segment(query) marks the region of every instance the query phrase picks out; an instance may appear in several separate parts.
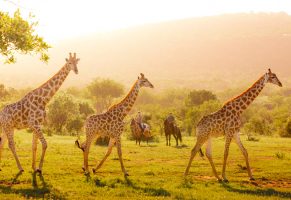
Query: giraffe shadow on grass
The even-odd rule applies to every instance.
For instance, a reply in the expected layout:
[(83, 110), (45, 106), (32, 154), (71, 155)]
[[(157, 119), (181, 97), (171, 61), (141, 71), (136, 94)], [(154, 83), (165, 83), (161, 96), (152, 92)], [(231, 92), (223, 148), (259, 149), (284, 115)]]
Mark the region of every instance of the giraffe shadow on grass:
[(94, 183), (95, 183), (96, 187), (105, 187), (116, 188), (121, 186), (125, 186), (132, 189), (137, 191), (138, 192), (142, 192), (148, 194), (146, 195), (155, 196), (162, 196), (166, 197), (171, 196), (170, 192), (166, 190), (163, 188), (142, 187), (137, 185), (138, 184), (131, 181), (126, 175), (123, 180), (119, 178), (104, 181), (97, 178), (91, 179)]
[[(24, 183), (24, 184), (28, 181), (19, 181), (18, 179), (21, 175), (23, 173), (17, 173), (13, 179), (12, 178), (12, 182), (1, 182), (0, 185), (0, 193), (5, 194), (16, 194), (23, 197), (23, 198), (28, 199), (32, 198), (33, 199), (40, 199), (38, 198), (45, 199), (65, 199), (65, 197), (55, 190), (45, 182), (44, 178), (40, 173), (39, 175), (33, 171), (32, 176), (32, 187), (20, 188), (17, 187), (17, 185)], [(41, 185), (39, 185), (37, 180), (39, 176), (40, 184)]]
[(128, 177), (125, 177), (125, 186), (126, 184), (129, 188), (130, 187), (135, 190), (141, 191), (150, 195), (151, 196), (171, 196), (170, 192), (162, 188), (143, 187), (137, 186), (137, 184), (132, 182)]
[(238, 193), (241, 194), (246, 194), (258, 196), (267, 197), (277, 197), (289, 199), (291, 198), (291, 192), (284, 192), (278, 191), (272, 188), (264, 189), (253, 189), (255, 190), (250, 189), (246, 189), (240, 188), (233, 186), (230, 184), (222, 182), (221, 184), (227, 191), (232, 192)]

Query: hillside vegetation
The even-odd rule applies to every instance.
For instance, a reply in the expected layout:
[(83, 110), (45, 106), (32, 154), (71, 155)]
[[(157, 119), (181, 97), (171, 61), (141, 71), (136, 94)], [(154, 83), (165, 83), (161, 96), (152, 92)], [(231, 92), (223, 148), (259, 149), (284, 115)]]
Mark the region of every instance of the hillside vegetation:
[(1, 72), (0, 77), (3, 83), (12, 87), (29, 86), (41, 83), (48, 78), (50, 74), (56, 71), (61, 67), (68, 52), (76, 51), (81, 59), (79, 67), (80, 74), (76, 76), (71, 74), (64, 85), (86, 85), (95, 77), (105, 77), (118, 80), (129, 85), (141, 71), (151, 78), (159, 90), (172, 87), (184, 87), (200, 89), (212, 89), (219, 90), (247, 83), (250, 78), (255, 79), (270, 67), (282, 80), (285, 84), (290, 86), (291, 69), (290, 71), (291, 62), (289, 54), (291, 47), (291, 16), (284, 13), (250, 13), (248, 14), (232, 14), (209, 17), (196, 18), (152, 24), (104, 33), (98, 33), (76, 38), (72, 38), (52, 44), (53, 48), (50, 52), (51, 59), (48, 66), (41, 63), (35, 58), (28, 57), (20, 58), (17, 64), (0, 66)]

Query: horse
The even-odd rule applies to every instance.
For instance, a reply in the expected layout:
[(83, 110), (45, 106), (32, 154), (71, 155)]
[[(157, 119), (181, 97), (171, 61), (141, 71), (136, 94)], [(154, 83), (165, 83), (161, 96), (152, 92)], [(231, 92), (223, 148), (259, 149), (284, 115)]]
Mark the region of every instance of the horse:
[(144, 123), (139, 124), (136, 120), (132, 118), (130, 125), (131, 130), (132, 134), (136, 141), (136, 146), (138, 142), (140, 147), (140, 143), (142, 139), (143, 136), (146, 140), (148, 145), (148, 141), (151, 136), (150, 130), (150, 126), (148, 124)]
[(180, 129), (176, 124), (175, 122), (175, 118), (171, 115), (170, 115), (165, 119), (164, 124), (164, 130), (166, 138), (166, 144), (167, 146), (171, 146), (170, 139), (171, 141), (171, 135), (173, 135), (176, 141), (176, 146), (178, 146), (178, 141), (182, 142), (182, 137)]

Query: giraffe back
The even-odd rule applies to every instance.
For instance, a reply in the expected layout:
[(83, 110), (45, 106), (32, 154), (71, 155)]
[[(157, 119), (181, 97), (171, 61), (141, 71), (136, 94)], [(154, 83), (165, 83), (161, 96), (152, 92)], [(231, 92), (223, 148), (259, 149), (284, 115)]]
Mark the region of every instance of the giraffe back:
[(34, 98), (29, 92), (26, 96), (19, 101), (16, 102), (5, 106), (2, 111), (1, 114), (2, 115), (1, 120), (2, 125), (4, 125), (8, 127), (22, 129), (20, 128), (25, 128), (29, 127), (30, 124), (41, 124), (45, 120), (45, 116), (46, 114), (44, 105), (40, 104), (37, 103), (38, 99), (39, 98)]
[(104, 136), (114, 137), (118, 136), (122, 133), (124, 126), (124, 124), (121, 118), (116, 114), (111, 113), (111, 111), (108, 111), (108, 112), (96, 115), (92, 115), (87, 118), (85, 125), (86, 132), (103, 137)]

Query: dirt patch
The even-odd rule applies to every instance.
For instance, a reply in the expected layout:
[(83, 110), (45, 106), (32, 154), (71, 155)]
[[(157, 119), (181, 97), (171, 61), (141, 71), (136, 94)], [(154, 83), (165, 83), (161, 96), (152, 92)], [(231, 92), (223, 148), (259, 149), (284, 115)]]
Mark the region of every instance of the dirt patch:
[(264, 177), (257, 179), (253, 181), (245, 181), (242, 183), (246, 184), (250, 184), (258, 187), (265, 188), (291, 188), (291, 179), (283, 179), (271, 180)]
[(216, 182), (216, 178), (214, 176), (210, 176), (196, 175), (198, 176), (194, 176), (193, 178), (199, 180), (205, 181), (206, 180), (215, 180)]

